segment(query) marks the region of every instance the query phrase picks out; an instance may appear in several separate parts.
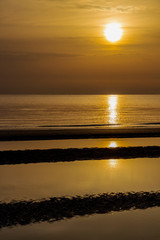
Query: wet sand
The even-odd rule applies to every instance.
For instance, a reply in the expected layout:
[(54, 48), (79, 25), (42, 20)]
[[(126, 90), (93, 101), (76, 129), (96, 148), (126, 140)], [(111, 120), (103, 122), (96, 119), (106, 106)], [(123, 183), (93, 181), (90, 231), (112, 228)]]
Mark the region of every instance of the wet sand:
[(13, 151), (0, 151), (0, 165), (9, 164), (20, 164), (47, 162), (67, 162), (79, 160), (84, 160), (111, 159), (118, 159), (145, 158), (149, 157), (151, 158), (160, 157), (160, 147), (158, 146), (150, 146), (146, 147), (128, 147), (106, 148), (85, 148), (81, 149), (77, 148), (63, 149), (55, 149), (35, 150)]
[(0, 220), (0, 228), (4, 227), (13, 226), (18, 224), (23, 225), (39, 222), (47, 221), (51, 222), (58, 221), (64, 219), (68, 219), (72, 218), (76, 216), (81, 216), (97, 214), (103, 214), (120, 211), (139, 209), (145, 209), (153, 207), (160, 207), (160, 192), (128, 192), (126, 193), (115, 193), (109, 194), (105, 193), (98, 195), (77, 196), (71, 198), (67, 197), (55, 198), (51, 198), (46, 200), (36, 201), (25, 201), (6, 203), (0, 203), (0, 213), (1, 211)]
[(137, 128), (119, 128), (97, 129), (93, 128), (81, 129), (49, 129), (23, 129), (0, 130), (0, 141), (4, 141), (33, 140), (39, 140), (60, 139), (79, 139), (100, 138), (128, 138), (149, 137), (160, 137), (160, 128), (139, 128), (135, 127)]

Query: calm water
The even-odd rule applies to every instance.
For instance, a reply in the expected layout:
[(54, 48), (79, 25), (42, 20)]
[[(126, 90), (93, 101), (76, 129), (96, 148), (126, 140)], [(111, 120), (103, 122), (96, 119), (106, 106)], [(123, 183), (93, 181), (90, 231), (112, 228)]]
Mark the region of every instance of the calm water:
[(147, 158), (143, 159), (116, 159), (104, 160), (82, 161), (62, 163), (49, 163), (31, 164), (9, 165), (0, 166), (0, 201), (25, 200), (53, 197), (82, 195), (89, 194), (98, 194), (108, 192), (128, 192), (133, 191), (137, 192), (142, 191), (159, 191), (160, 177), (159, 173), (160, 165), (160, 159), (156, 158), (151, 159)]
[(50, 127), (59, 127), (63, 128), (68, 127), (119, 127), (127, 127), (125, 126), (135, 127), (139, 126), (144, 127), (160, 127), (160, 95), (70, 95), (46, 95), (41, 96), (39, 95), (0, 95), (0, 129), (13, 128), (27, 128)]

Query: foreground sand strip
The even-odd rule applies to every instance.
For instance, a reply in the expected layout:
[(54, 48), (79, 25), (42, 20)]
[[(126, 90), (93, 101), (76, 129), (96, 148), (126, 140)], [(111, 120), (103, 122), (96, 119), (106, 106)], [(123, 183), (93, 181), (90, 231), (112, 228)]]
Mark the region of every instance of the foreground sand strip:
[(32, 150), (4, 151), (0, 151), (0, 165), (9, 164), (20, 164), (47, 162), (67, 162), (79, 160), (86, 160), (109, 159), (120, 159), (143, 158), (156, 158), (160, 157), (160, 146), (149, 146), (147, 147), (128, 147), (106, 148), (85, 148), (81, 149), (77, 148), (63, 149), (54, 149), (36, 150)]
[(122, 193), (108, 194), (106, 193), (98, 195), (94, 195), (78, 196), (70, 198), (66, 197), (55, 198), (51, 198), (46, 200), (36, 201), (25, 201), (6, 203), (0, 203), (0, 228), (4, 227), (13, 226), (18, 224), (23, 225), (39, 222), (50, 221), (48, 222), (71, 218), (75, 216), (82, 216), (96, 214), (101, 214), (120, 211), (139, 209), (145, 209), (153, 207), (160, 207), (160, 192), (129, 192), (127, 193)]

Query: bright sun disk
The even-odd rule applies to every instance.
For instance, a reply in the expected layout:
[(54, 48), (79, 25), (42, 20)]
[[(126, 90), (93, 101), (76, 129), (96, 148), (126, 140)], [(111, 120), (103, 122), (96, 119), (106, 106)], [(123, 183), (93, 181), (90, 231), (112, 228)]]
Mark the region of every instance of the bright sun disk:
[(107, 39), (108, 41), (112, 42), (116, 42), (120, 40), (123, 34), (123, 31), (121, 27), (121, 24), (117, 23), (109, 23), (111, 24), (107, 24), (105, 29), (104, 31), (104, 35)]

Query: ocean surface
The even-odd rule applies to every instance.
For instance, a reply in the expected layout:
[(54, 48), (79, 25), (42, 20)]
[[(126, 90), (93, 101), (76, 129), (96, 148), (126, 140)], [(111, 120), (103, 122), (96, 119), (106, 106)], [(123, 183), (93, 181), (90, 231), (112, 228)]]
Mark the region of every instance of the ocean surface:
[(146, 127), (144, 128), (160, 127), (160, 95), (0, 95), (0, 129), (37, 128), (89, 128), (132, 127)]
[[(0, 163), (0, 212), (0, 240), (26, 240), (30, 239), (39, 240), (69, 240), (104, 239), (117, 240), (156, 240), (160, 239), (159, 221), (160, 215), (159, 201), (160, 191), (160, 176), (159, 172), (160, 166), (160, 159), (147, 157), (131, 159), (103, 159), (95, 160), (94, 156), (91, 160), (69, 162), (16, 164), (8, 163), (4, 165)], [(16, 129), (93, 128), (160, 128), (160, 95), (0, 95), (0, 129)], [(34, 149), (54, 149), (104, 147), (110, 148), (144, 146), (160, 146), (160, 137), (155, 137), (145, 138), (71, 139), (55, 140), (13, 141), (0, 141), (0, 151)], [(104, 206), (102, 194), (107, 194), (109, 202)], [(80, 195), (83, 201), (81, 206), (76, 202)], [(93, 196), (100, 196), (95, 204)], [(60, 201), (61, 206), (57, 208), (54, 204)]]

